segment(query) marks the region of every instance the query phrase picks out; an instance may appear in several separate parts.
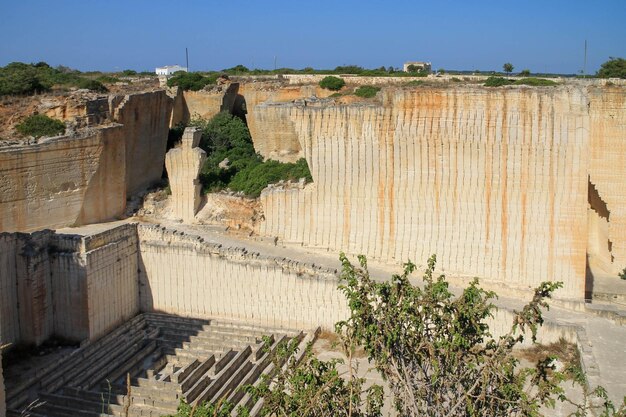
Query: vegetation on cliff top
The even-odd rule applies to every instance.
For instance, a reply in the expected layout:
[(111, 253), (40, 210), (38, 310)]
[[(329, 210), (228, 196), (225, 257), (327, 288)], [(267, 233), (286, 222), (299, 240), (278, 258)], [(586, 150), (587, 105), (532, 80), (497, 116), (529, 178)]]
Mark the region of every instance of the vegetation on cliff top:
[(0, 68), (0, 95), (26, 95), (48, 91), (56, 87), (70, 87), (83, 88), (98, 92), (107, 92), (106, 87), (98, 80), (88, 77), (76, 70), (61, 66), (54, 68), (44, 62), (40, 62), (35, 64), (27, 64), (19, 62), (14, 62)]
[(38, 114), (27, 117), (26, 119), (16, 126), (16, 130), (21, 134), (25, 136), (32, 136), (36, 138), (62, 135), (65, 131), (65, 124), (61, 121), (49, 117), (45, 115)]
[(621, 78), (626, 79), (626, 59), (622, 58), (618, 58), (610, 57), (610, 59), (601, 65), (601, 67), (597, 74), (599, 77), (606, 78)]
[[(283, 163), (272, 160), (264, 161), (262, 157), (255, 151), (247, 125), (239, 118), (225, 112), (216, 115), (210, 120), (195, 118), (189, 124), (198, 127), (202, 130), (202, 138), (199, 146), (207, 153), (207, 159), (201, 170), (200, 179), (204, 192), (212, 192), (228, 188), (234, 191), (240, 191), (251, 197), (258, 197), (263, 189), (270, 184), (285, 180), (297, 180), (304, 178), (308, 183), (312, 179), (307, 163), (303, 158), (294, 163)], [(171, 130), (168, 140), (169, 146), (182, 137), (184, 126), (180, 125)]]
[(325, 89), (333, 91), (337, 91), (344, 87), (345, 85), (345, 81), (341, 78), (333, 76), (328, 76), (324, 78), (319, 82), (319, 86)]
[[(311, 417), (336, 415), (363, 417), (381, 416), (384, 395), (382, 387), (375, 385), (365, 388), (365, 379), (358, 377), (354, 359), (357, 348), (363, 349), (368, 360), (385, 380), (393, 396), (393, 405), (401, 416), (542, 416), (559, 402), (568, 404), (573, 411), (570, 415), (581, 417), (594, 413), (605, 417), (625, 415), (626, 401), (618, 410), (608, 399), (605, 390), (599, 387), (593, 390), (588, 388), (580, 365), (558, 356), (566, 354), (557, 349), (547, 355), (536, 350), (530, 367), (522, 366), (514, 352), (528, 334), (535, 343), (538, 328), (544, 323), (543, 310), (548, 308), (547, 300), (562, 284), (545, 282), (535, 289), (533, 299), (515, 315), (510, 330), (499, 338), (494, 339), (486, 322), (495, 312), (495, 293), (482, 289), (476, 278), (457, 297), (453, 294), (444, 275), (435, 278), (435, 256), (429, 258), (422, 288), (411, 284), (410, 277), (417, 267), (411, 262), (406, 263), (403, 273), (383, 282), (371, 279), (365, 257), (359, 255), (359, 266), (355, 266), (341, 253), (342, 270), (339, 288), (346, 296), (350, 312), (347, 319), (336, 324), (335, 328), (346, 359), (320, 360), (313, 355), (310, 345), (300, 362), (296, 359), (297, 341), (284, 342), (273, 358), (273, 371), (262, 376), (260, 383), (242, 387), (255, 400), (263, 399), (260, 416), (302, 416)], [(182, 403), (177, 417), (207, 415), (228, 415), (233, 406), (221, 401), (217, 406), (204, 404), (193, 409)], [(567, 397), (563, 388), (564, 381), (570, 381), (582, 390), (582, 401), (576, 404)], [(239, 409), (237, 415), (248, 416), (248, 410)], [(343, 363), (348, 370), (340, 373), (338, 365)], [(562, 364), (562, 369), (557, 369), (557, 360)]]
[(180, 71), (175, 73), (172, 77), (168, 79), (167, 84), (169, 87), (178, 86), (184, 90), (198, 91), (202, 89), (206, 86), (215, 84), (219, 74), (215, 73), (207, 75), (203, 75), (197, 72), (190, 72)]
[(378, 92), (379, 92), (381, 88), (379, 87), (371, 86), (367, 85), (365, 86), (361, 86), (357, 88), (354, 92), (355, 95), (359, 97), (366, 98), (370, 98), (375, 97)]
[(534, 77), (518, 79), (516, 80), (499, 77), (492, 76), (485, 81), (484, 85), (490, 87), (498, 87), (508, 85), (517, 85), (540, 86), (555, 86), (559, 84), (554, 81), (541, 78), (534, 78)]

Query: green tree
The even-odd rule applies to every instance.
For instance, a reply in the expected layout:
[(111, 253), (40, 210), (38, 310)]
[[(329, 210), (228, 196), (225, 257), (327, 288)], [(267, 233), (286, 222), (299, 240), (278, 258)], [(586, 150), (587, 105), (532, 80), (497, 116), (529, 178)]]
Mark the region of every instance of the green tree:
[[(548, 309), (547, 300), (562, 283), (543, 282), (535, 291), (533, 298), (522, 310), (516, 313), (510, 331), (497, 339), (492, 338), (485, 320), (493, 315), (495, 293), (482, 289), (475, 278), (458, 298), (453, 295), (444, 276), (434, 277), (435, 257), (431, 257), (423, 277), (424, 288), (411, 285), (408, 278), (417, 266), (408, 261), (402, 275), (394, 275), (390, 281), (376, 282), (370, 278), (365, 257), (359, 256), (360, 267), (354, 267), (342, 253), (342, 290), (346, 296), (351, 313), (347, 320), (337, 323), (337, 332), (347, 336), (365, 349), (369, 359), (387, 382), (394, 396), (396, 409), (404, 416), (540, 416), (540, 407), (553, 407), (556, 400), (568, 401), (560, 384), (568, 377), (585, 388), (585, 382), (580, 369), (572, 367), (560, 372), (556, 370), (553, 356), (542, 358), (531, 368), (524, 368), (512, 354), (514, 348), (524, 341), (524, 333), (529, 332), (534, 343), (537, 330), (543, 323), (542, 309)], [(583, 404), (574, 404), (578, 416), (586, 415), (590, 410), (588, 395), (597, 396), (603, 400), (601, 408), (607, 415), (615, 410), (601, 388), (590, 394), (586, 389)]]
[(601, 67), (597, 73), (597, 77), (608, 78), (619, 78), (626, 79), (626, 59), (622, 58), (618, 58), (610, 57), (609, 60), (602, 64)]
[(32, 136), (36, 138), (47, 136), (56, 136), (65, 133), (65, 124), (59, 120), (53, 119), (45, 115), (36, 114), (28, 117), (22, 122), (16, 126), (16, 130), (21, 134), (25, 136)]
[(344, 87), (345, 85), (345, 81), (341, 78), (333, 76), (327, 76), (321, 80), (319, 84), (321, 88), (327, 89), (333, 91), (337, 91)]
[(529, 76), (531, 73), (529, 69), (525, 69), (520, 72), (521, 77), (522, 76)]
[(513, 72), (514, 68), (514, 67), (511, 63), (507, 62), (508, 63), (503, 64), (503, 68), (504, 72), (509, 73), (509, 74)]
[(4, 67), (0, 68), (0, 95), (31, 94), (43, 91), (49, 88), (42, 84), (38, 76), (38, 72), (37, 67), (19, 62), (13, 62)]

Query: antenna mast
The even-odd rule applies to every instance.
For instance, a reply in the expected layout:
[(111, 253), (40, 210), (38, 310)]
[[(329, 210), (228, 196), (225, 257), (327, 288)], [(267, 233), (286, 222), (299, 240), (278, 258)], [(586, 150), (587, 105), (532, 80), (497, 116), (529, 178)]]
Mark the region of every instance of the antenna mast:
[(586, 71), (587, 55), (587, 40), (585, 40), (584, 47), (584, 58), (583, 73), (583, 77), (587, 76), (586, 75)]
[(187, 71), (189, 72), (188, 54), (188, 49), (187, 47), (185, 48), (186, 54), (186, 63)]

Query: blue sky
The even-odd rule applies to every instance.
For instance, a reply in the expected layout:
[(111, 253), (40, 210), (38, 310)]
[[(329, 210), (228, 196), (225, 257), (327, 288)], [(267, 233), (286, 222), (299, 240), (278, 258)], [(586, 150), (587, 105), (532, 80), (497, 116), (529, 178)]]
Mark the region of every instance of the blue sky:
[(273, 68), (275, 56), (279, 67), (333, 68), (338, 65), (355, 64), (370, 68), (385, 66), (400, 66), (407, 60), (431, 60), (435, 69), (501, 70), (503, 62), (513, 62), (516, 71), (527, 68), (535, 72), (575, 73), (583, 68), (584, 40), (588, 41), (587, 72), (595, 72), (609, 56), (626, 57), (626, 0), (575, 0), (451, 1), (441, 0), (419, 1), (338, 0), (296, 1), (128, 0), (45, 0), (0, 0), (0, 66), (14, 61), (31, 62), (45, 61), (54, 66), (61, 64), (82, 70), (112, 71), (126, 69), (151, 70), (160, 65), (185, 64), (185, 47), (189, 48), (191, 70), (218, 70), (240, 64), (250, 67)]

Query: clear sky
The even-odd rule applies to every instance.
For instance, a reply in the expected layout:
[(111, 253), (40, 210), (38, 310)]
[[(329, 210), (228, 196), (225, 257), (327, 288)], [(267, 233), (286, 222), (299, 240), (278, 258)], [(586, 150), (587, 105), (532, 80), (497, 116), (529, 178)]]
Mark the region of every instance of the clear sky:
[(407, 60), (431, 61), (434, 69), (501, 70), (503, 62), (511, 62), (516, 70), (529, 69), (534, 72), (576, 73), (583, 68), (584, 42), (588, 42), (587, 73), (594, 73), (609, 56), (626, 58), (626, 0), (520, 0), (498, 1), (476, 0), (396, 0), (334, 0), (285, 1), (141, 0), (0, 0), (0, 66), (14, 61), (31, 62), (45, 61), (54, 66), (61, 64), (84, 71), (91, 70), (113, 71), (125, 69), (152, 70), (158, 65), (185, 64), (185, 47), (189, 48), (190, 70), (219, 70), (239, 64), (252, 68), (273, 69), (275, 56), (279, 67), (333, 68), (339, 65), (354, 64), (369, 68), (400, 66)]

